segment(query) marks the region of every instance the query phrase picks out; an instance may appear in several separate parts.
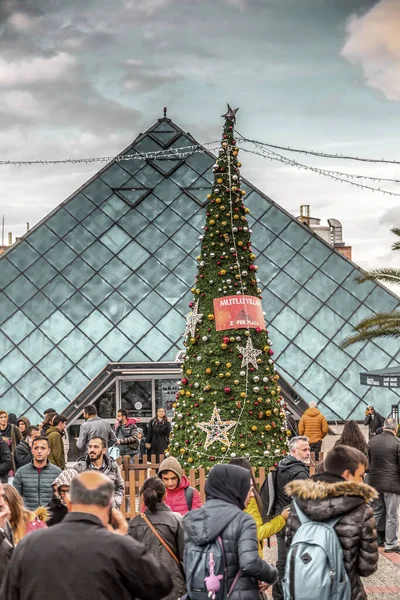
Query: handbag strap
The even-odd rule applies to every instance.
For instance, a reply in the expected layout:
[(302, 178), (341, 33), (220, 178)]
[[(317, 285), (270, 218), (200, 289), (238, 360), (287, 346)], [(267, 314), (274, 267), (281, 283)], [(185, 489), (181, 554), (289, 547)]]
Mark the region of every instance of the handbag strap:
[(165, 541), (162, 537), (157, 531), (151, 522), (144, 513), (140, 513), (141, 516), (153, 533), (168, 552), (177, 563), (180, 567), (182, 565), (181, 564), (179, 560), (168, 544)]

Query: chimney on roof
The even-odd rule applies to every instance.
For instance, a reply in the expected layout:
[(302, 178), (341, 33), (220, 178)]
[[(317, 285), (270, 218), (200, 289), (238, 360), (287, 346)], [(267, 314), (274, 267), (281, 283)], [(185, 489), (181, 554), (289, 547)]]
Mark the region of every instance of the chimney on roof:
[(12, 232), (8, 232), (8, 245), (11, 246), (13, 242), (12, 241)]

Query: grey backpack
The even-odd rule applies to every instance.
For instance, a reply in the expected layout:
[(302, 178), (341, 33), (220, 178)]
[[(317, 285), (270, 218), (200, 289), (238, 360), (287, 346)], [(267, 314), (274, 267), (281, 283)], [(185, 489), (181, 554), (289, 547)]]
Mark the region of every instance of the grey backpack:
[(295, 501), (292, 501), (300, 522), (300, 526), (296, 533), (288, 550), (285, 574), (282, 584), (283, 584), (284, 600), (351, 600), (350, 582), (343, 561), (343, 551), (334, 528), (340, 519), (338, 518), (322, 522), (313, 521), (302, 512)]

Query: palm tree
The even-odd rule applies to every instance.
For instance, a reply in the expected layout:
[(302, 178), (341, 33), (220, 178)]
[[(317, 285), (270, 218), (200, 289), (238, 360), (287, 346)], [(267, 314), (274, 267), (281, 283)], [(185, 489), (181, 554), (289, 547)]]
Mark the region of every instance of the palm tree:
[[(345, 348), (355, 343), (376, 338), (400, 338), (400, 309), (389, 313), (379, 313), (367, 318), (363, 320), (354, 327), (354, 334), (347, 338), (341, 343), (341, 347)], [(387, 268), (373, 270), (365, 273), (356, 279), (359, 284), (367, 281), (376, 281), (384, 283), (400, 284), (400, 269)], [(400, 242), (396, 241), (392, 246), (392, 250), (400, 250)], [(390, 229), (396, 236), (400, 237), (400, 228)]]

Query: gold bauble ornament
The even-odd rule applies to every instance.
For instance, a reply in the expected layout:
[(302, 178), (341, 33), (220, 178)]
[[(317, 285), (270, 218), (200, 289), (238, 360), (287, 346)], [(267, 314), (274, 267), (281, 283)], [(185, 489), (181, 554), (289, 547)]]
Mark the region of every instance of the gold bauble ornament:
[(265, 424), (265, 430), (269, 432), (270, 430), (271, 432), (271, 425), (267, 424), (266, 426)]
[(205, 371), (207, 373), (205, 374), (210, 374), (212, 373), (212, 369), (209, 367), (207, 367)]
[(191, 464), (194, 462), (194, 459), (191, 457), (188, 458), (188, 463)]
[(213, 321), (215, 318), (214, 314), (208, 314), (208, 319), (209, 321)]
[(226, 366), (226, 368), (230, 369), (232, 367), (232, 363), (228, 362), (227, 362), (225, 366)]
[(257, 425), (256, 427), (255, 425), (251, 427), (251, 429), (253, 432), (257, 431), (258, 427), (257, 429)]
[(215, 200), (216, 203), (219, 204), (221, 203), (221, 198), (219, 197), (218, 196)]
[(224, 181), (220, 178), (218, 178), (217, 181), (218, 184), (222, 184), (223, 182)]
[(240, 381), (235, 379), (234, 382), (235, 385), (239, 385), (240, 382), (238, 382)]
[(186, 372), (187, 375), (191, 375), (192, 374), (192, 370), (191, 369), (187, 369)]
[(228, 347), (226, 343), (222, 343), (221, 346), (221, 348), (225, 350), (226, 348), (227, 350), (227, 346)]
[(242, 398), (246, 398), (246, 392), (241, 392), (240, 395)]
[(182, 455), (186, 452), (186, 449), (184, 448), (180, 448), (179, 453), (180, 451), (181, 456)]
[(241, 443), (240, 446), (240, 448), (244, 449), (246, 447), (245, 443)]

